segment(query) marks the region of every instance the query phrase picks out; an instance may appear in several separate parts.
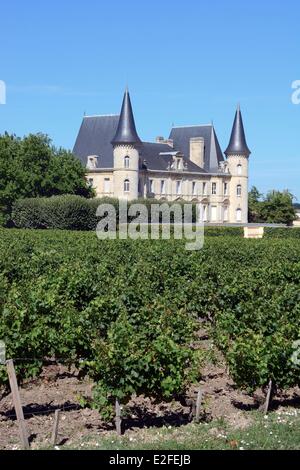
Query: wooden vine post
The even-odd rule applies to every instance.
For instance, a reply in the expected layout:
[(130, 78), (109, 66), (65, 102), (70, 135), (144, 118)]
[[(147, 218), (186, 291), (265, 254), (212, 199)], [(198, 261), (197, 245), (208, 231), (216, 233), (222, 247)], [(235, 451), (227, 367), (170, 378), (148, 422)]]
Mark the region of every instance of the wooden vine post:
[(196, 407), (195, 420), (196, 423), (199, 423), (200, 419), (200, 415), (202, 400), (202, 392), (200, 388), (197, 395)]
[(54, 423), (53, 428), (51, 440), (51, 443), (54, 447), (56, 444), (58, 434), (58, 430), (60, 414), (60, 409), (56, 410), (55, 411)]
[(115, 406), (115, 412), (116, 418), (115, 417), (116, 426), (116, 430), (118, 435), (121, 436), (122, 434), (122, 428), (121, 423), (122, 425), (121, 414), (121, 409), (120, 404), (118, 399), (116, 399)]
[(27, 430), (26, 431), (26, 427), (23, 410), (21, 402), (15, 370), (13, 360), (7, 360), (6, 363), (9, 380), (11, 390), (13, 399), (14, 406), (17, 418), (21, 442), (24, 449), (28, 450), (30, 448)]
[(272, 392), (273, 384), (271, 379), (269, 382), (267, 394), (266, 400), (264, 406), (264, 414), (267, 415), (269, 409), (271, 396), (272, 396)]

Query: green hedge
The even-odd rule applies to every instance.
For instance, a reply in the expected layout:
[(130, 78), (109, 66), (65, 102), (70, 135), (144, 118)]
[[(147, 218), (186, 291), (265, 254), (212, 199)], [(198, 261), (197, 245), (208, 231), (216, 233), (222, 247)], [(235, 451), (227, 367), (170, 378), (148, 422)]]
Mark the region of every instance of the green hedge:
[(229, 236), (243, 237), (244, 233), (244, 231), (243, 227), (225, 227), (227, 226), (222, 227), (222, 226), (218, 227), (214, 227), (206, 226), (205, 229), (205, 235), (210, 237)]
[[(12, 214), (12, 220), (16, 228), (43, 229), (80, 230), (84, 231), (95, 230), (100, 218), (96, 216), (97, 207), (101, 204), (110, 204), (115, 208), (117, 225), (119, 222), (119, 203), (118, 199), (111, 198), (91, 199), (86, 199), (82, 197), (73, 195), (65, 195), (48, 198), (32, 198), (19, 200), (14, 204)], [(134, 204), (142, 204), (147, 208), (149, 217), (148, 220), (150, 223), (151, 211), (151, 207), (160, 205), (163, 203), (156, 200), (142, 199), (128, 202), (128, 211)], [(192, 221), (196, 222), (196, 204), (192, 204)], [(173, 203), (167, 203), (166, 207), (168, 212)], [(137, 216), (128, 217), (128, 223)], [(171, 222), (173, 222), (174, 215), (171, 211)], [(164, 215), (160, 214), (160, 222)], [(184, 201), (179, 203), (183, 205)]]
[(266, 229), (265, 227), (265, 232), (264, 236), (267, 238), (285, 238), (289, 239), (292, 238), (300, 239), (300, 228), (296, 227), (292, 228), (275, 228), (267, 227)]

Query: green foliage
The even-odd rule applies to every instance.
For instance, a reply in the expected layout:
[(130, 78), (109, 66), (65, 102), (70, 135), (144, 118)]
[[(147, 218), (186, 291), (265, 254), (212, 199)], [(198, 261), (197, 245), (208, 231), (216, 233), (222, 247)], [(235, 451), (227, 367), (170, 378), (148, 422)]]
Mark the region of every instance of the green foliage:
[(294, 239), (292, 238), (300, 239), (300, 228), (296, 227), (290, 228), (292, 227), (286, 228), (278, 228), (266, 227), (264, 230), (264, 237), (269, 238), (289, 238)]
[(267, 193), (265, 197), (260, 193), (256, 187), (253, 187), (249, 193), (249, 222), (280, 223), (290, 225), (295, 220), (296, 216), (295, 206), (293, 204), (294, 196), (288, 191), (284, 191), (282, 192), (273, 190)]
[[(50, 198), (27, 198), (16, 201), (13, 206), (11, 219), (15, 226), (19, 228), (25, 228), (40, 229), (45, 228), (69, 230), (95, 230), (100, 218), (96, 216), (96, 212), (99, 205), (104, 204), (108, 204), (112, 205), (115, 211), (117, 226), (120, 220), (119, 205), (119, 200), (112, 198), (87, 199), (79, 196), (71, 195), (64, 195), (62, 196), (54, 196)], [(159, 201), (141, 199), (127, 203), (128, 214), (135, 204), (142, 204), (147, 208), (148, 214), (148, 221), (151, 222), (151, 207), (161, 205)], [(174, 212), (171, 210), (173, 203), (165, 203), (163, 209), (159, 215), (158, 222), (162, 222), (164, 213), (167, 217), (170, 213), (170, 222), (174, 222)], [(196, 222), (196, 204), (192, 205), (192, 220)], [(131, 222), (138, 216), (138, 212), (135, 216), (127, 215), (127, 221)], [(235, 229), (228, 228), (228, 233), (235, 233)], [(218, 234), (216, 229), (214, 235)], [(182, 210), (182, 217), (185, 212)]]
[(109, 410), (113, 411), (114, 399), (118, 398), (121, 402), (126, 402), (133, 393), (168, 399), (178, 393), (183, 392), (192, 377), (191, 372), (196, 357), (193, 351), (188, 345), (193, 336), (193, 324), (187, 317), (185, 312), (176, 312), (162, 305), (153, 305), (151, 308), (147, 307), (140, 309), (139, 314), (131, 315), (124, 311), (118, 317), (109, 327), (106, 336), (96, 340), (93, 346), (93, 361), (86, 364), (89, 374), (97, 383), (94, 396), (95, 400), (94, 404), (103, 414)]
[(85, 175), (85, 170), (80, 161), (69, 152), (62, 149), (57, 149), (51, 145), (50, 138), (42, 134), (30, 135), (22, 139), (12, 135), (5, 134), (0, 137), (0, 168), (1, 172), (0, 185), (0, 206), (1, 216), (0, 220), (4, 224), (9, 222), (11, 209), (13, 204), (17, 199), (64, 194), (75, 194), (87, 197), (91, 197), (93, 192), (86, 182)]
[[(33, 359), (16, 362), (19, 379), (37, 374), (42, 364), (34, 358), (49, 357), (61, 357), (78, 365), (96, 381), (94, 405), (109, 415), (116, 395), (124, 402), (131, 393), (145, 393), (154, 396), (168, 398), (183, 390), (195, 376), (194, 332), (198, 329), (196, 319), (209, 321), (216, 345), (225, 354), (232, 376), (239, 387), (250, 389), (265, 386), (271, 378), (277, 387), (284, 388), (300, 383), (299, 367), (292, 363), (293, 342), (300, 338), (300, 266), (299, 261), (300, 249), (299, 240), (279, 239), (247, 240), (237, 236), (207, 236), (203, 250), (193, 252), (185, 251), (185, 240), (151, 241), (99, 241), (93, 232), (0, 230), (0, 339), (6, 340), (8, 357)], [(7, 378), (2, 370), (0, 380), (4, 383)]]
[(97, 221), (96, 214), (96, 209), (91, 201), (82, 197), (74, 195), (64, 195), (60, 196), (54, 196), (50, 198), (32, 198), (19, 200), (14, 204), (12, 212), (12, 220), (15, 226), (19, 228), (41, 229), (46, 228), (50, 229), (71, 230), (91, 230), (96, 228)]

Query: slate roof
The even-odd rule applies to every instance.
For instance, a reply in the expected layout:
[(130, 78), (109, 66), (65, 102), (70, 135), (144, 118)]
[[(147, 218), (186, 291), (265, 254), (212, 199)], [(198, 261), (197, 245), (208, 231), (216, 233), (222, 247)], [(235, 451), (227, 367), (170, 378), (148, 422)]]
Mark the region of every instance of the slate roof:
[[(171, 153), (176, 152), (181, 152), (184, 156), (183, 158), (187, 171), (204, 173), (211, 172), (215, 172), (218, 170), (219, 162), (224, 160), (216, 134), (212, 125), (200, 126), (181, 127), (173, 128), (169, 137), (174, 140), (174, 148), (167, 144), (161, 143), (152, 143), (139, 141), (139, 151), (142, 162), (146, 160), (148, 169), (155, 171), (167, 170), (168, 164), (172, 159)], [(73, 151), (73, 152), (86, 167), (88, 156), (98, 155), (98, 168), (113, 168), (113, 147), (112, 142), (117, 133), (120, 120), (120, 115), (106, 115), (102, 116), (84, 116)], [(193, 137), (203, 137), (205, 142), (205, 163), (204, 168), (201, 168), (189, 160), (190, 140)]]
[(238, 106), (235, 116), (233, 127), (231, 135), (229, 144), (225, 152), (226, 155), (243, 155), (247, 157), (251, 154), (251, 152), (248, 147), (247, 144), (244, 129), (242, 116), (240, 106)]
[(113, 168), (113, 147), (111, 142), (116, 133), (119, 121), (119, 115), (108, 115), (104, 116), (84, 116), (76, 141), (73, 151), (74, 155), (80, 159), (84, 166), (86, 166), (88, 156), (96, 155), (100, 157), (98, 161), (99, 166), (103, 168)]
[[(157, 143), (153, 143), (143, 142), (139, 150), (142, 160), (147, 160), (147, 168), (150, 170), (167, 170), (168, 164), (172, 162), (172, 154), (177, 153), (178, 149), (173, 148), (167, 144)], [(184, 156), (183, 161), (186, 166), (186, 170), (192, 172), (198, 172), (205, 173), (205, 171), (192, 162)], [(166, 155), (167, 152), (170, 155)]]
[(207, 125), (205, 126), (197, 126), (175, 127), (171, 130), (170, 137), (174, 143), (174, 147), (180, 151), (186, 156), (189, 156), (190, 148), (190, 138), (203, 137), (205, 146), (204, 155), (204, 169), (208, 172), (214, 172), (218, 170), (219, 164), (224, 159), (215, 131), (213, 125)]

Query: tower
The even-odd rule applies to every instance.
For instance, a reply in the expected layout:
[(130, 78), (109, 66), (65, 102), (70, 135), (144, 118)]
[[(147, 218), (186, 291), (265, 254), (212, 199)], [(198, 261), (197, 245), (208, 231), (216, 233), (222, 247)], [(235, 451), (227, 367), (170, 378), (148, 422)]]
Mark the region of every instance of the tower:
[(141, 142), (136, 130), (132, 108), (130, 97), (128, 89), (126, 89), (124, 96), (122, 107), (117, 130), (112, 142), (114, 159), (114, 196), (120, 199), (125, 199), (130, 200), (137, 199), (139, 194), (138, 188), (139, 186), (139, 153), (138, 149)]
[(231, 174), (230, 188), (229, 192), (230, 196), (230, 208), (229, 221), (233, 223), (248, 223), (248, 177), (249, 157), (251, 153), (247, 145), (240, 106), (238, 106), (235, 117), (229, 144), (225, 152), (226, 158), (227, 156), (228, 167)]

